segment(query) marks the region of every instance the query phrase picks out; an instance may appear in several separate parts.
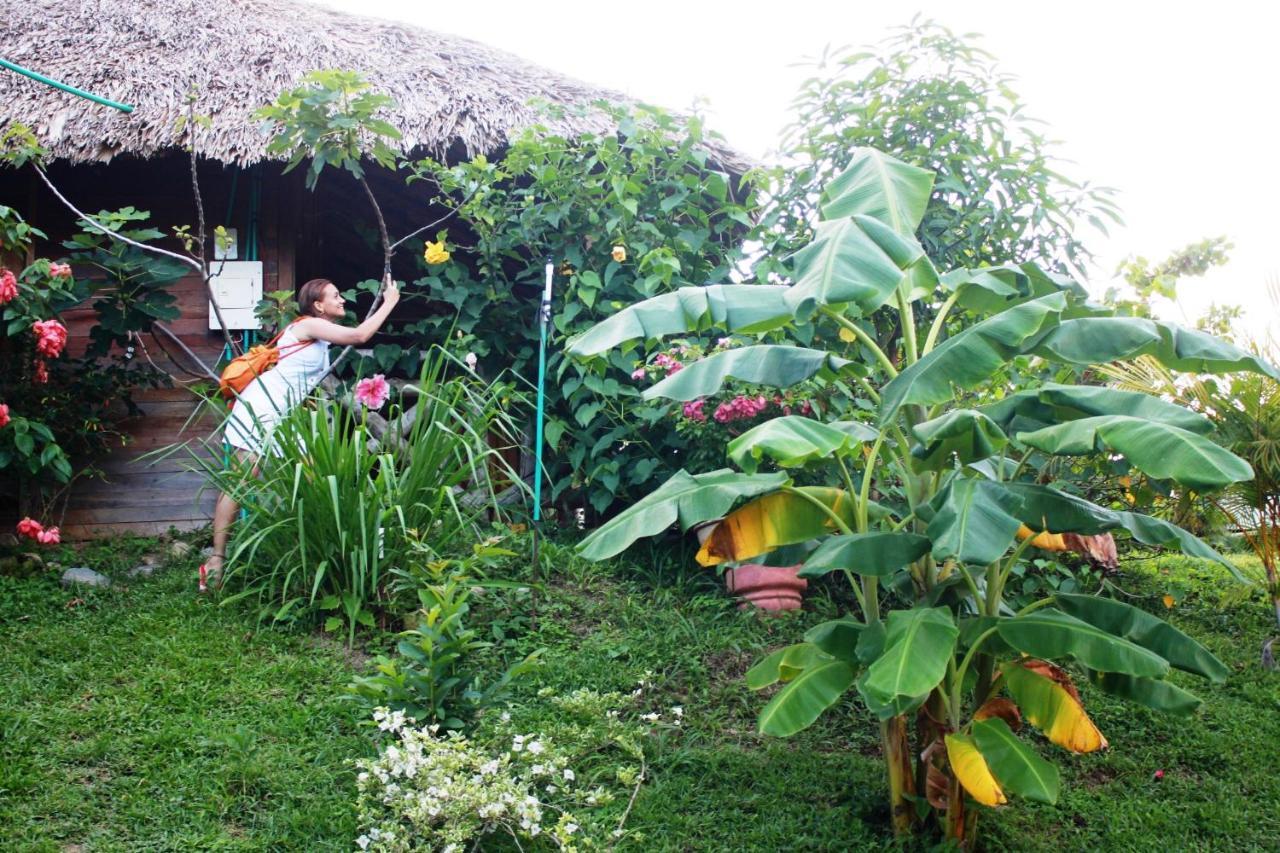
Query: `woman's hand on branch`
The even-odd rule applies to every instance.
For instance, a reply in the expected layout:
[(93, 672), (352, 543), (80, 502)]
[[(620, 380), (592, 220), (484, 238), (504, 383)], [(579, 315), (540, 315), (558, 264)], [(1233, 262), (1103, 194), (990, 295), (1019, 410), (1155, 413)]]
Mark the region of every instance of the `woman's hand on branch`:
[(396, 284), (388, 273), (383, 283), (383, 291), (382, 295), (384, 303), (390, 307), (394, 307), (400, 299), (400, 293)]

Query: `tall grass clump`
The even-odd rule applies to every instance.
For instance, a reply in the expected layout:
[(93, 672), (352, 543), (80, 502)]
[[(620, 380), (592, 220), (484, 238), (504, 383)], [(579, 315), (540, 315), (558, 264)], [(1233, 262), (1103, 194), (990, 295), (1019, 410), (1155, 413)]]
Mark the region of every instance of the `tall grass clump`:
[(243, 507), (228, 550), (224, 584), (229, 600), (252, 600), (258, 604), (262, 618), (277, 621), (323, 620), (327, 631), (345, 626), (349, 644), (358, 624), (374, 626), (378, 615), (394, 609), (391, 570), (405, 563), (415, 539), (442, 551), (476, 539), (477, 524), (487, 517), (502, 517), (499, 489), (524, 487), (501, 453), (516, 444), (514, 430), (506, 411), (514, 392), (508, 382), (482, 380), (441, 350), (427, 358), (418, 381), (404, 387), (382, 429), (381, 417), (348, 400), (319, 397), (295, 408), (273, 430), (273, 451), (256, 460), (231, 459), (220, 465), (221, 453), (194, 456), (213, 488), (231, 494)]

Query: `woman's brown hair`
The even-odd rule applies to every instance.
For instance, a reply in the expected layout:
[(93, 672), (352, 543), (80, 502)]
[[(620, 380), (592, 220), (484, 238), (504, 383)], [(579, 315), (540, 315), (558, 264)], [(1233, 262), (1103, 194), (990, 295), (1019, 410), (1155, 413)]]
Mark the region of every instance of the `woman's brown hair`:
[(298, 292), (297, 299), (300, 314), (308, 316), (316, 316), (314, 304), (323, 297), (323, 292), (326, 286), (332, 284), (330, 280), (322, 278), (317, 278), (308, 281), (302, 285)]

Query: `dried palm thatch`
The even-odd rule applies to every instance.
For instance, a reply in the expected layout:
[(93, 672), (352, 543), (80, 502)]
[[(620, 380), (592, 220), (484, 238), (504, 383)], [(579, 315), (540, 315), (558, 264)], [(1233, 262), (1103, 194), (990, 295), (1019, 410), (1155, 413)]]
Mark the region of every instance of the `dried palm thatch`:
[[(212, 127), (201, 136), (201, 154), (221, 162), (246, 165), (266, 159), (267, 137), (251, 114), (314, 69), (331, 68), (358, 71), (399, 104), (386, 118), (403, 133), (401, 149), (441, 156), (458, 145), (468, 155), (495, 151), (520, 129), (541, 122), (557, 134), (612, 132), (611, 122), (598, 110), (567, 109), (564, 117), (550, 120), (529, 103), (538, 100), (570, 108), (585, 107), (602, 98), (619, 104), (629, 99), (541, 68), (477, 42), (393, 22), (339, 13), (305, 3), (275, 0), (0, 0), (0, 44), (6, 59), (76, 87), (136, 107), (131, 115), (101, 106), (0, 69), (0, 128), (15, 120), (32, 127), (54, 158), (74, 162), (108, 161), (121, 153), (147, 158), (178, 145), (175, 129), (189, 91), (199, 91), (198, 112), (212, 117)], [(711, 151), (721, 163), (739, 174), (751, 163), (725, 146)]]

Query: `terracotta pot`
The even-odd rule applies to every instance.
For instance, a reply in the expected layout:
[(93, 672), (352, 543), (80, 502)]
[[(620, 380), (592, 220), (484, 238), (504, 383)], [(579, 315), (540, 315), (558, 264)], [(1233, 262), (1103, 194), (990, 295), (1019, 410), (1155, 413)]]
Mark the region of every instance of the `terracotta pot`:
[(802, 595), (808, 584), (807, 580), (797, 576), (801, 566), (775, 567), (756, 564), (745, 564), (736, 568), (727, 570), (724, 576), (727, 589), (745, 600), (740, 606), (742, 610), (752, 605), (769, 612), (801, 609)]

